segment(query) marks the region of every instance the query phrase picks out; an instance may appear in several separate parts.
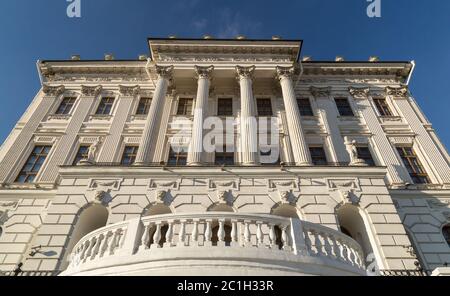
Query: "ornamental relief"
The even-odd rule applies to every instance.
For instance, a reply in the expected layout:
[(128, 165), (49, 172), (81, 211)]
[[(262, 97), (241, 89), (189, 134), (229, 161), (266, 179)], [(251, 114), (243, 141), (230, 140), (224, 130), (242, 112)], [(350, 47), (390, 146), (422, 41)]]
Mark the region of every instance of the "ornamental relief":
[(225, 191), (234, 190), (239, 190), (240, 188), (240, 179), (223, 179), (217, 180), (213, 179), (209, 179), (208, 182), (208, 189), (213, 189)]
[(168, 191), (169, 190), (179, 190), (180, 182), (181, 184), (181, 179), (174, 180), (172, 179), (150, 179), (149, 182), (148, 190), (153, 190), (155, 189)]

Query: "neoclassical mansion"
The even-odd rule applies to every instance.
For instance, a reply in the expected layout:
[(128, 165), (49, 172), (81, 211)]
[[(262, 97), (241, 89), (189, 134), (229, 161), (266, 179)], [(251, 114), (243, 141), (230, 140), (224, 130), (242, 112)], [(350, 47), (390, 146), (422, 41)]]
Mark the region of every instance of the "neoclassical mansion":
[(206, 36), (202, 39), (153, 38), (148, 40), (150, 54), (134, 60), (117, 60), (110, 54), (103, 60), (82, 60), (77, 56), (61, 61), (38, 61), (41, 88), (0, 149), (0, 273), (7, 275), (428, 275), (449, 275), (450, 249), (450, 157), (432, 126), (418, 106), (408, 87), (415, 63), (406, 61), (384, 62), (373, 56), (367, 61), (349, 62), (340, 57), (332, 61), (317, 61), (301, 56), (302, 41), (275, 37), (270, 40), (252, 40), (241, 37), (223, 40)]

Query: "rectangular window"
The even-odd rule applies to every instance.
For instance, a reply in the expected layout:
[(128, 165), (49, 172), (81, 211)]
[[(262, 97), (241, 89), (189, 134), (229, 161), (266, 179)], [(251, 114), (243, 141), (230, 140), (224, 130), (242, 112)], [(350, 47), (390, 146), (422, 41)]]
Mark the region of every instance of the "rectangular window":
[(375, 98), (373, 99), (377, 109), (382, 116), (392, 116), (392, 112), (391, 112), (386, 100), (387, 99), (381, 98)]
[(136, 113), (136, 115), (147, 115), (149, 111), (151, 104), (151, 98), (141, 98), (139, 101), (138, 107)]
[(297, 103), (301, 116), (314, 116), (314, 115), (310, 102), (310, 100), (306, 98), (299, 98), (301, 99), (297, 99)]
[(138, 147), (136, 146), (126, 146), (123, 153), (121, 161), (122, 166), (123, 165), (131, 165), (135, 162), (138, 150)]
[(354, 116), (354, 114), (347, 98), (335, 98), (335, 102), (340, 115), (341, 116)]
[(67, 97), (63, 99), (56, 112), (57, 115), (66, 115), (70, 113), (75, 103), (76, 99), (76, 98), (71, 97)]
[(218, 101), (218, 110), (217, 115), (220, 116), (232, 116), (233, 114), (233, 100), (230, 98), (219, 98)]
[(187, 164), (187, 153), (180, 148), (176, 150), (180, 150), (178, 151), (174, 151), (172, 147), (170, 149), (168, 161), (168, 165), (175, 166), (183, 166)]
[(177, 115), (185, 115), (187, 116), (192, 115), (193, 101), (193, 99), (187, 98), (180, 98), (179, 101), (178, 106)]
[(272, 108), (271, 99), (265, 98), (259, 98), (261, 99), (257, 99), (257, 108), (258, 116), (272, 116), (273, 114)]
[(416, 155), (412, 147), (397, 147), (397, 150), (402, 160), (412, 179), (415, 184), (429, 184), (430, 182), (427, 174)]
[(311, 155), (312, 163), (315, 165), (327, 165), (328, 163), (325, 152), (323, 147), (309, 147), (310, 155)]
[(223, 152), (215, 152), (215, 164), (218, 165), (234, 165), (234, 152), (228, 152), (227, 153), (226, 148), (224, 145), (223, 150)]
[(372, 157), (369, 147), (363, 146), (358, 146), (357, 148), (356, 146), (358, 157), (358, 158), (364, 160), (367, 165), (371, 166), (375, 166), (375, 163)]
[(77, 165), (79, 162), (80, 161), (84, 159), (87, 159), (88, 156), (89, 146), (83, 145), (81, 145), (77, 153), (73, 162), (73, 165)]
[(26, 163), (20, 172), (18, 178), (17, 176), (16, 182), (21, 183), (32, 183), (39, 172), (49, 153), (51, 149), (51, 146), (36, 146), (33, 150)]
[(100, 103), (97, 109), (96, 114), (99, 115), (110, 115), (115, 98), (102, 98)]

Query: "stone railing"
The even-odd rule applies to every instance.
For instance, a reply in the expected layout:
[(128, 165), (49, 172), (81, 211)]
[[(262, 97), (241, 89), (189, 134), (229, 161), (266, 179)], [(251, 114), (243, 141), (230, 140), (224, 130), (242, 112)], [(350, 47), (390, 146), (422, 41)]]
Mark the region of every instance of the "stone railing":
[(190, 250), (205, 248), (206, 252), (212, 248), (221, 248), (250, 251), (251, 250), (289, 254), (298, 258), (308, 257), (339, 265), (344, 265), (363, 274), (364, 268), (362, 250), (358, 243), (349, 237), (337, 231), (320, 225), (299, 220), (270, 215), (254, 214), (243, 214), (220, 212), (207, 212), (195, 214), (174, 214), (143, 217), (111, 225), (97, 230), (82, 238), (73, 249), (70, 266), (65, 273), (70, 274), (82, 269), (86, 265), (94, 266), (94, 262), (116, 256), (136, 256), (144, 254), (151, 254), (165, 249)]

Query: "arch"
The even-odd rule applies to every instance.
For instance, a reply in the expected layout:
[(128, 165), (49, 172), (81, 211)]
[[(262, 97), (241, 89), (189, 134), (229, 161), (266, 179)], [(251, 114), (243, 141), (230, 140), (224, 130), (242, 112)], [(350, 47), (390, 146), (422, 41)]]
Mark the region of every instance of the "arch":
[(450, 247), (450, 222), (449, 224), (445, 224), (442, 228), (442, 234), (449, 247)]
[[(78, 219), (72, 229), (72, 231), (68, 245), (67, 244), (65, 259), (71, 253), (75, 245), (86, 235), (102, 227), (106, 226), (108, 220), (109, 212), (107, 208), (102, 205), (98, 204), (90, 204), (86, 207), (81, 209), (78, 215)], [(62, 263), (62, 267), (66, 268), (68, 264), (67, 260), (64, 259)]]
[(381, 255), (376, 241), (371, 228), (371, 225), (364, 211), (355, 205), (346, 204), (339, 207), (336, 211), (337, 219), (341, 232), (349, 236), (357, 242), (359, 243), (362, 248), (364, 255), (364, 262), (368, 257), (368, 255), (372, 254), (374, 255), (379, 269), (384, 269), (384, 261)]
[(173, 213), (172, 209), (168, 206), (164, 204), (154, 204), (144, 210), (144, 212), (143, 216), (151, 216), (158, 215), (169, 214)]
[(277, 203), (271, 210), (271, 214), (273, 215), (285, 217), (290, 218), (295, 218), (300, 219), (299, 211), (294, 205), (288, 204), (283, 204)]

